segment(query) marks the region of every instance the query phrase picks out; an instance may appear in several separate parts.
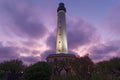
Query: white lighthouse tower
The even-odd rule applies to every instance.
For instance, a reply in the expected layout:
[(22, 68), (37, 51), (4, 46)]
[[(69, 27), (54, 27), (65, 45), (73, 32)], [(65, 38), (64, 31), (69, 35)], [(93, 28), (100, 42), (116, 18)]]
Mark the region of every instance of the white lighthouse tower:
[[(53, 73), (56, 75), (56, 74), (59, 75), (66, 75), (68, 73), (72, 73), (72, 69), (73, 70), (71, 66), (69, 65), (70, 66), (65, 66), (68, 64), (58, 64), (62, 62), (60, 61), (67, 63), (65, 62), (69, 63), (69, 61), (77, 59), (75, 58), (77, 57), (73, 54), (68, 53), (68, 46), (67, 39), (66, 24), (66, 14), (65, 16), (66, 12), (66, 9), (64, 5), (64, 3), (60, 3), (57, 9), (57, 15), (58, 19), (57, 24), (57, 35), (56, 39), (57, 37), (56, 44), (56, 53), (50, 54), (46, 57), (46, 61), (50, 63), (53, 63)], [(56, 63), (55, 65), (54, 63)]]
[(58, 19), (57, 26), (57, 35), (56, 40), (57, 38), (56, 43), (56, 53), (50, 54), (46, 57), (47, 62), (52, 62), (59, 61), (64, 60), (62, 61), (67, 60), (72, 60), (76, 58), (77, 57), (73, 54), (68, 53), (68, 46), (67, 39), (66, 24), (66, 17), (65, 12), (66, 14), (66, 9), (64, 5), (64, 3), (60, 3), (57, 9), (57, 15)]
[(66, 17), (65, 12), (66, 14), (66, 8), (64, 7), (64, 3), (60, 3), (58, 8), (57, 11), (58, 20), (57, 25), (57, 39), (56, 43), (57, 41), (56, 46), (56, 53), (59, 54), (67, 54), (68, 52), (67, 38), (66, 27)]

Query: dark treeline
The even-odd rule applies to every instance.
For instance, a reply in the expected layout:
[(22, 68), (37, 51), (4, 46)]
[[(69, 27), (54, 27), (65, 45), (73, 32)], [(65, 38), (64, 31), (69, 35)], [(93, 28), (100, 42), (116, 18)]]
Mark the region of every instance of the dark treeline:
[[(65, 76), (64, 77), (66, 77), (65, 80), (120, 80), (120, 58), (113, 58), (107, 61), (102, 61), (97, 63), (93, 63), (93, 61), (88, 57), (90, 56), (83, 56), (85, 57), (76, 58), (75, 60), (69, 61), (62, 61), (59, 65), (61, 65), (65, 64), (67, 66), (71, 66), (74, 74)], [(27, 66), (20, 60), (11, 60), (9, 61), (5, 61), (0, 63), (0, 80), (64, 80), (63, 77), (53, 75), (53, 65), (58, 65), (57, 63), (58, 62), (52, 63), (42, 62), (38, 62), (34, 64)]]

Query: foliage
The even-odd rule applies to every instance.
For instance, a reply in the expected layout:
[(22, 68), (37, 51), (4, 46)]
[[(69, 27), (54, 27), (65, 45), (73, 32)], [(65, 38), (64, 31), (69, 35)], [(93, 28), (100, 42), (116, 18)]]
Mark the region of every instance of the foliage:
[(50, 80), (50, 77), (52, 73), (52, 70), (51, 65), (45, 62), (39, 62), (37, 63), (36, 63), (32, 65), (25, 69), (24, 73), (23, 74), (23, 80)]
[(1, 71), (0, 72), (0, 78), (3, 78), (5, 76), (5, 72)]
[(98, 73), (92, 73), (92, 80), (107, 80), (106, 77), (107, 76), (103, 74), (105, 73), (100, 72)]
[(95, 71), (93, 75), (92, 73), (92, 79), (95, 80), (99, 80), (97, 79), (102, 80), (120, 80), (120, 58), (114, 58), (108, 61), (103, 61), (96, 64), (96, 71)]
[[(1, 63), (0, 64), (0, 78), (4, 77), (5, 75), (9, 73), (9, 80), (20, 80), (13, 77), (16, 76), (18, 72), (19, 73), (23, 72), (24, 71), (23, 75), (23, 80), (120, 80), (120, 58), (113, 58), (107, 61), (97, 62), (99, 63), (94, 64), (87, 54), (86, 56), (78, 58), (74, 59), (76, 60), (62, 61), (57, 61), (57, 60), (53, 63), (50, 64), (46, 62), (39, 62), (29, 66), (28, 68), (25, 69), (25, 68), (25, 66), (22, 61), (19, 60), (15, 60), (5, 61)], [(54, 67), (53, 65), (57, 66), (61, 66), (62, 68), (63, 64), (65, 67), (68, 67), (72, 69), (74, 74), (75, 75), (68, 74), (65, 76), (60, 76), (52, 75), (52, 68)], [(11, 78), (12, 77), (14, 78)], [(26, 69), (24, 70), (26, 71), (23, 70)]]
[(18, 59), (15, 60), (5, 61), (1, 63), (0, 64), (0, 70), (7, 72), (18, 73), (22, 72), (24, 70), (25, 66), (21, 60), (16, 60)]
[(19, 80), (21, 76), (23, 71), (24, 71), (25, 66), (21, 60), (14, 59), (16, 60), (5, 61), (1, 63), (0, 64), (0, 74), (1, 78), (5, 79), (6, 80)]
[(80, 78), (87, 80), (89, 79), (92, 73), (94, 68), (94, 64), (91, 59), (90, 59), (88, 55), (86, 55), (86, 56), (78, 58), (74, 61), (73, 60), (73, 65), (75, 73), (78, 75), (79, 75), (79, 79), (82, 79)]

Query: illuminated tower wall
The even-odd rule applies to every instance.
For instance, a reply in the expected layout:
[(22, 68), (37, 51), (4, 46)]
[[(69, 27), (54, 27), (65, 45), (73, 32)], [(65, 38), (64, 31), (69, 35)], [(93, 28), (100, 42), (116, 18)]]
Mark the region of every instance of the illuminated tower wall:
[(56, 53), (59, 54), (64, 53), (62, 54), (67, 54), (68, 52), (67, 38), (66, 29), (66, 18), (65, 14), (66, 12), (66, 8), (64, 7), (64, 3), (60, 3), (58, 8), (57, 11), (58, 20), (57, 25), (57, 39), (56, 43), (57, 41), (56, 46)]

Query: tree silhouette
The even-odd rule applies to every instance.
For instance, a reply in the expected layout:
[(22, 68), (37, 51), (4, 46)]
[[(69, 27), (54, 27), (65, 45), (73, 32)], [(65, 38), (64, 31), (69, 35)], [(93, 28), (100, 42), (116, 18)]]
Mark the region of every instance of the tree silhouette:
[(7, 80), (18, 80), (22, 74), (23, 70), (24, 70), (25, 66), (21, 60), (14, 59), (16, 60), (5, 61), (1, 63), (0, 64), (0, 70), (6, 74), (7, 78)]
[(51, 65), (45, 62), (39, 62), (37, 63), (36, 63), (32, 65), (25, 69), (24, 73), (23, 74), (23, 80), (50, 80), (51, 74), (52, 74), (52, 70)]
[(94, 63), (92, 61), (89, 57), (90, 56), (86, 55), (83, 57), (79, 57), (72, 61), (71, 62), (72, 67), (74, 70), (76, 74), (79, 78), (79, 79), (90, 80), (94, 67)]
[[(108, 61), (106, 61), (98, 62), (96, 65), (96, 70), (94, 74), (93, 75), (93, 80), (116, 80), (120, 80), (120, 58), (113, 58)], [(97, 78), (98, 78), (99, 79), (97, 79)]]

